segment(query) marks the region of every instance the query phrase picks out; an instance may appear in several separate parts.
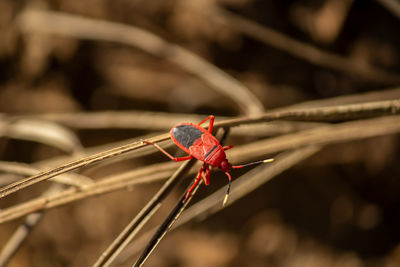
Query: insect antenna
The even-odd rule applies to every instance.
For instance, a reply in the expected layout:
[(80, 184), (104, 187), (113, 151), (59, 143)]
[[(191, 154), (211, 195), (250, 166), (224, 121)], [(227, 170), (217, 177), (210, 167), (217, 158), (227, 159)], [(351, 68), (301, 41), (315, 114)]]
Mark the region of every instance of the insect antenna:
[(274, 158), (269, 158), (271, 159), (267, 159), (253, 162), (241, 165), (232, 166), (232, 168), (241, 168), (253, 165), (264, 163), (269, 163), (274, 161)]
[(228, 186), (227, 191), (225, 197), (223, 201), (223, 205), (224, 207), (226, 203), (227, 203), (230, 191), (231, 185), (231, 179), (232, 181), (231, 175), (227, 172), (224, 173), (228, 176), (229, 183), (228, 181)]
[[(265, 163), (273, 162), (275, 160), (272, 158), (268, 159), (253, 162), (241, 165), (231, 166), (231, 168), (236, 168), (236, 169), (245, 167), (258, 164)], [(231, 181), (232, 179), (230, 174), (228, 173), (230, 172), (225, 172), (225, 173), (228, 177), (229, 180), (228, 187), (225, 197), (223, 201), (223, 207), (227, 203), (230, 191), (231, 185)]]

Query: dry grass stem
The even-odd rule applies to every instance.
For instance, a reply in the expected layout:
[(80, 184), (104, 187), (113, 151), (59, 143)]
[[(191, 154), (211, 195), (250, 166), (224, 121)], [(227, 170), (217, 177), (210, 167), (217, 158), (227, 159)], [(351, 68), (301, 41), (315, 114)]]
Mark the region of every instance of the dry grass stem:
[[(310, 145), (323, 145), (400, 132), (400, 116), (395, 116), (348, 122), (334, 125), (326, 125), (313, 128), (275, 138), (254, 142), (229, 153), (228, 157), (233, 161), (239, 161), (253, 157), (264, 156), (269, 153)], [(169, 175), (174, 167), (173, 163), (166, 163), (157, 168), (151, 166), (103, 179), (98, 182), (85, 184), (82, 188), (69, 188), (56, 193), (40, 197), (14, 206), (0, 212), (0, 222), (8, 221), (28, 214), (68, 203), (74, 201), (140, 183), (161, 179)], [(262, 115), (257, 118), (234, 120), (215, 124), (221, 126), (230, 126), (265, 120), (296, 118), (335, 120), (346, 118), (368, 117), (385, 114), (394, 114), (399, 112), (398, 100), (393, 100), (319, 108), (312, 108), (295, 111), (286, 111)], [(134, 237), (159, 206), (161, 200), (156, 196), (154, 201), (150, 203), (144, 209), (119, 236), (97, 262), (97, 266), (106, 266), (114, 260)], [(46, 172), (16, 183), (5, 188), (13, 188), (17, 191), (19, 186), (35, 182), (61, 173), (130, 151), (142, 147), (142, 143), (136, 142), (127, 145), (81, 159)], [(1, 254), (0, 263), (6, 263), (15, 252), (29, 233), (22, 225), (9, 241)], [(36, 173), (35, 169), (15, 164), (7, 166), (8, 171), (29, 174)], [(218, 209), (215, 204), (216, 200), (210, 197), (206, 205), (200, 205), (200, 211), (195, 209), (195, 214), (205, 214), (205, 210)], [(238, 197), (244, 195), (258, 187), (262, 183), (252, 182), (251, 186), (237, 187), (243, 189)], [(28, 222), (33, 226), (39, 221), (41, 214), (37, 213), (27, 218)], [(153, 138), (153, 141), (167, 140), (168, 136), (164, 135)], [(311, 153), (315, 153), (319, 148), (310, 148)], [(142, 177), (133, 180), (132, 177)], [(156, 244), (161, 239), (157, 238)], [(253, 177), (259, 177), (254, 173)], [(146, 259), (148, 254), (144, 254)]]
[(44, 33), (100, 41), (106, 41), (119, 43), (135, 47), (152, 55), (172, 62), (179, 66), (183, 69), (201, 79), (210, 86), (239, 105), (245, 114), (250, 115), (259, 114), (263, 112), (263, 106), (257, 98), (252, 94), (250, 90), (237, 80), (200, 57), (180, 46), (169, 43), (157, 36), (142, 29), (129, 25), (86, 18), (62, 13), (34, 10), (27, 10), (20, 15), (18, 20), (21, 30), (26, 33)]
[[(21, 176), (31, 176), (39, 174), (41, 171), (27, 164), (15, 162), (10, 162), (0, 161), (0, 171), (9, 174), (13, 174)], [(64, 174), (56, 177), (51, 181), (67, 185), (75, 186), (81, 188), (85, 187), (88, 185), (93, 183), (93, 180), (85, 176), (79, 174), (72, 173), (68, 174)], [(14, 180), (18, 179), (15, 176)], [(2, 180), (4, 176), (2, 176), (1, 179)]]
[[(12, 184), (1, 189), (0, 190), (0, 197), (3, 197), (17, 191), (27, 187), (41, 181), (49, 179), (53, 177), (72, 170), (92, 164), (102, 161), (106, 159), (120, 155), (140, 148), (146, 146), (139, 141), (134, 143), (123, 146), (100, 153), (83, 158), (75, 161), (64, 164), (56, 168), (52, 169), (48, 171), (44, 171), (37, 175), (29, 177), (21, 181)], [(168, 134), (164, 134), (157, 137), (152, 140), (154, 142), (159, 142), (165, 140), (169, 138)]]
[[(191, 193), (187, 199), (186, 196), (187, 189), (182, 195), (174, 207), (160, 226), (156, 231), (140, 255), (138, 259), (132, 266), (135, 267), (139, 267), (143, 265), (159, 243), (164, 237), (186, 208), (192, 198), (202, 183), (201, 179), (198, 184), (194, 187)], [(192, 186), (190, 185), (188, 189)], [(120, 254), (116, 255), (117, 256)]]
[(283, 136), (257, 141), (246, 145), (246, 149), (239, 155), (230, 151), (226, 152), (233, 161), (237, 160), (237, 156), (248, 159), (253, 157), (257, 157), (279, 151), (298, 148), (307, 145), (322, 145), (340, 143), (345, 142), (378, 136), (398, 133), (400, 130), (400, 116), (393, 116), (387, 117), (356, 121), (324, 126), (302, 131), (297, 133), (289, 134)]
[(196, 161), (192, 159), (192, 160), (182, 163), (181, 165), (175, 172), (164, 184), (154, 196), (146, 205), (133, 219), (110, 245), (106, 250), (99, 258), (93, 266), (109, 266), (121, 252), (131, 241), (136, 235), (140, 230), (144, 224), (143, 222), (149, 220), (150, 218), (159, 207), (164, 199), (176, 184), (189, 170), (193, 166)]
[(177, 166), (171, 162), (159, 164), (157, 166), (153, 165), (117, 175), (112, 175), (83, 188), (67, 188), (56, 194), (47, 196), (42, 196), (16, 205), (0, 211), (0, 223), (14, 219), (28, 214), (34, 211), (38, 211), (55, 207), (86, 198), (97, 195), (102, 194), (120, 189), (129, 187), (130, 188), (135, 185), (157, 181), (164, 179), (170, 175)]
[(323, 107), (343, 105), (353, 104), (357, 104), (365, 102), (371, 102), (387, 100), (391, 100), (400, 99), (400, 88), (396, 87), (390, 89), (373, 91), (357, 94), (346, 95), (334, 97), (323, 99), (313, 100), (299, 103), (285, 107), (279, 108), (274, 111), (294, 110), (302, 108), (310, 108)]
[[(324, 145), (337, 143), (383, 135), (393, 134), (400, 132), (400, 116), (392, 116), (390, 117), (377, 118), (366, 120), (362, 120), (321, 127), (316, 128), (282, 136), (254, 142), (243, 146), (238, 146), (233, 150), (227, 152), (228, 158), (234, 163), (261, 157), (282, 151), (293, 149), (300, 147), (312, 145)], [(107, 179), (103, 179), (79, 190), (75, 188), (67, 189), (56, 196), (48, 198), (39, 198), (6, 209), (0, 212), (0, 223), (14, 219), (32, 212), (61, 205), (84, 198), (103, 193), (127, 187), (136, 184), (162, 179), (170, 175), (176, 164), (173, 162), (161, 163), (163, 164), (152, 165), (125, 173), (118, 176), (111, 176)]]
[(341, 105), (316, 108), (304, 108), (304, 109), (275, 112), (266, 113), (258, 116), (254, 116), (249, 118), (244, 122), (242, 118), (234, 119), (222, 122), (215, 123), (215, 126), (220, 127), (231, 127), (243, 124), (254, 123), (262, 121), (285, 120), (316, 121), (325, 122), (329, 122), (354, 119), (358, 118), (398, 114), (400, 110), (400, 99), (395, 99), (396, 100), (379, 101), (345, 105)]
[[(65, 113), (52, 113), (29, 115), (15, 115), (11, 116), (7, 114), (1, 114), (0, 121), (6, 122), (12, 120), (28, 119), (29, 120), (46, 120), (58, 123), (68, 127), (79, 129), (143, 129), (152, 131), (169, 130), (172, 126), (182, 122), (194, 122), (203, 120), (206, 115), (191, 114), (171, 113), (147, 111), (129, 110), (131, 111), (107, 111), (87, 112)], [(371, 102), (387, 100), (400, 99), (400, 89), (396, 88), (383, 90), (373, 91), (357, 94), (353, 94), (323, 99), (308, 101), (268, 111), (273, 112), (290, 111), (305, 108), (310, 108), (336, 106), (366, 102)], [(227, 120), (232, 119), (231, 117), (218, 116), (217, 120)]]
[[(35, 227), (40, 221), (44, 214), (41, 210), (40, 212), (31, 213), (27, 215), (22, 224), (21, 223), (8, 241), (2, 248), (0, 252), (0, 267), (7, 266), (8, 263), (18, 250), (29, 235)], [(54, 195), (61, 191), (65, 187), (60, 184), (53, 184), (50, 188), (43, 193), (43, 196)]]
[[(249, 118), (241, 118), (215, 123), (215, 127), (229, 127), (252, 123), (277, 120), (298, 120), (321, 121), (343, 120), (346, 119), (381, 115), (396, 114), (400, 111), (400, 100), (391, 100), (389, 101), (381, 101), (358, 104), (305, 109), (301, 110), (293, 111), (270, 113), (255, 117)], [(86, 166), (144, 147), (146, 145), (139, 142), (134, 143), (119, 147), (64, 164), (48, 171), (45, 171), (39, 174), (25, 179), (7, 186), (0, 189), (0, 197), (3, 197), (41, 181), (49, 179), (57, 175), (82, 167)], [(151, 139), (152, 142), (159, 142), (169, 139), (169, 134), (164, 134)]]
[(68, 153), (82, 153), (82, 147), (79, 140), (72, 131), (60, 125), (49, 121), (29, 119), (25, 119), (9, 122), (4, 120), (5, 115), (0, 122), (0, 135), (9, 137), (10, 138), (32, 141), (48, 145), (59, 149)]
[[(0, 160), (0, 267), (11, 265), (132, 266), (152, 265), (173, 266), (198, 266), (261, 265), (271, 261), (278, 266), (399, 266), (399, 245), (386, 235), (389, 231), (395, 235), (400, 218), (397, 205), (400, 193), (398, 182), (400, 119), (400, 46), (396, 29), (400, 16), (400, 1), (384, 0), (357, 2), (353, 0), (273, 1), (160, 1), (152, 2), (126, 1), (112, 2), (103, 0), (75, 2), (47, 0), (21, 5), (20, 1), (0, 1), (0, 27), (2, 34), (0, 45), (0, 151), (3, 156)], [(204, 169), (205, 162), (194, 158), (179, 163), (171, 160), (150, 144), (155, 143), (175, 157), (192, 156), (170, 134), (171, 128), (182, 123), (198, 123), (210, 115), (216, 116), (212, 133), (226, 149), (226, 159), (235, 167), (230, 174), (222, 172), (224, 164)], [(208, 147), (206, 137), (198, 132), (186, 136), (192, 150), (202, 139), (204, 156), (212, 162), (217, 146)], [(161, 242), (168, 231), (190, 223)], [(210, 173), (210, 187), (203, 185), (205, 179)], [(209, 119), (201, 127), (209, 129)]]
[[(182, 122), (194, 122), (204, 120), (204, 115), (170, 113), (134, 111), (104, 111), (102, 112), (72, 113), (42, 114), (43, 115), (20, 116), (13, 116), (12, 119), (27, 118), (39, 118), (45, 120), (49, 120), (70, 127), (78, 129), (136, 129), (154, 131), (169, 130), (172, 126)], [(253, 136), (267, 136), (281, 134), (302, 129), (316, 126), (316, 123), (300, 122), (274, 122), (267, 125), (246, 125), (242, 127), (234, 129), (230, 135)], [(218, 121), (232, 119), (231, 117), (218, 116)], [(148, 137), (142, 137), (143, 140)]]
[(42, 217), (43, 213), (39, 212), (37, 213), (31, 213), (25, 218), (24, 223), (20, 225), (8, 241), (2, 248), (0, 252), (0, 267), (4, 267), (8, 265), (9, 262), (26, 239), (31, 232), (34, 226), (36, 226)]

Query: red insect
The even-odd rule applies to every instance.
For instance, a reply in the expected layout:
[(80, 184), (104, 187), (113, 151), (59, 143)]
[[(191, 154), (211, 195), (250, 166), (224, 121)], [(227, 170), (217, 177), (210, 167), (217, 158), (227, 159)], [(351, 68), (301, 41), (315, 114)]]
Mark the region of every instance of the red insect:
[[(225, 205), (229, 195), (232, 177), (229, 173), (232, 168), (240, 168), (255, 164), (274, 161), (270, 159), (250, 163), (243, 165), (232, 166), (226, 158), (225, 150), (233, 148), (233, 146), (222, 146), (216, 138), (212, 134), (213, 126), (215, 117), (211, 115), (198, 124), (188, 123), (181, 123), (172, 128), (170, 132), (171, 137), (175, 144), (190, 155), (183, 157), (174, 157), (171, 155), (158, 145), (144, 139), (143, 142), (154, 146), (171, 159), (178, 162), (188, 160), (194, 158), (204, 162), (193, 184), (187, 193), (186, 198), (187, 200), (191, 194), (191, 193), (202, 177), (205, 184), (209, 186), (210, 180), (210, 166), (219, 167), (227, 176), (229, 180), (228, 189), (223, 204)], [(200, 126), (208, 120), (210, 120), (208, 131)]]

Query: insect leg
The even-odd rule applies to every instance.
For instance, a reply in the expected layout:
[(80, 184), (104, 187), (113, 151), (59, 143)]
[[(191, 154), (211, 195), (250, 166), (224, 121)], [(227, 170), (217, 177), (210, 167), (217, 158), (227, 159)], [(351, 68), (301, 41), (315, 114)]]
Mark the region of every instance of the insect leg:
[(208, 131), (211, 133), (212, 133), (213, 127), (214, 122), (215, 118), (213, 115), (211, 115), (209, 116), (197, 125), (199, 125), (199, 126), (208, 120), (210, 120), (209, 125)]
[(172, 160), (177, 162), (182, 161), (188, 160), (192, 158), (191, 154), (185, 157), (175, 157), (170, 154), (162, 148), (157, 144), (146, 140), (142, 140), (142, 142), (147, 144), (155, 146), (158, 149), (164, 154), (170, 158)]
[(223, 148), (224, 152), (226, 150), (228, 150), (234, 147), (233, 145), (228, 145), (230, 146), (224, 146)]
[(208, 186), (210, 182), (210, 165), (206, 164), (205, 171), (204, 169), (205, 173), (203, 171), (202, 178), (205, 184), (206, 185)]
[(190, 188), (187, 192), (186, 196), (185, 201), (190, 197), (191, 193), (199, 182), (202, 176), (203, 171), (206, 165), (207, 164), (203, 164), (203, 165), (200, 170), (195, 180)]

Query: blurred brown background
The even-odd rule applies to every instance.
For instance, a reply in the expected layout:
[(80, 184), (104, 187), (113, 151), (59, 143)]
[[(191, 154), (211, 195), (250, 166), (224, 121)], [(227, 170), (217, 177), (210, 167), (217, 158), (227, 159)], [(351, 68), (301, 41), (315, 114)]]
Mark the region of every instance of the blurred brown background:
[[(245, 115), (237, 104), (176, 64), (128, 45), (59, 34), (48, 34), (32, 26), (21, 14), (28, 9), (63, 12), (89, 18), (132, 25), (148, 31), (168, 42), (185, 48), (236, 78), (256, 96), (267, 110), (307, 101), (368, 92), (381, 90), (395, 87), (400, 82), (400, 18), (381, 1), (325, 0), (268, 1), (236, 0), (178, 1), (102, 0), (80, 1), (51, 0), (45, 1), (24, 1), (0, 0), (0, 110), (5, 116), (119, 110), (135, 110), (199, 114), (221, 116)], [(201, 222), (193, 222), (177, 231), (167, 235), (150, 259), (147, 266), (286, 266), (294, 267), (313, 266), (400, 266), (400, 184), (399, 180), (400, 168), (398, 136), (384, 136), (326, 147), (322, 152), (279, 176), (240, 201)], [(123, 190), (76, 202), (59, 208), (49, 210), (8, 266), (89, 266), (154, 193), (161, 184), (143, 185), (136, 191)], [(63, 155), (59, 149), (46, 145), (2, 137), (0, 141), (1, 160), (31, 163)], [(96, 146), (150, 133), (144, 129), (72, 129), (84, 147)], [(93, 178), (122, 169), (129, 169), (143, 163), (126, 161), (98, 169), (85, 168), (80, 172)], [(4, 208), (35, 196), (47, 186), (46, 182), (0, 201), (0, 207)], [(276, 37), (262, 42), (263, 33), (251, 34), (247, 24), (234, 19), (236, 15), (267, 30), (273, 30), (286, 37), (281, 44)], [(0, 225), (0, 244), (5, 243), (22, 219)], [(172, 204), (183, 190), (183, 185), (167, 202), (166, 208), (157, 214), (152, 225), (157, 225), (166, 215)], [(199, 195), (204, 196), (210, 191), (225, 184), (223, 176), (215, 174), (210, 188), (200, 190)], [(318, 55), (304, 53), (303, 43), (329, 55), (320, 60)], [(131, 266), (132, 258), (120, 266)], [(246, 143), (245, 137), (237, 142)], [(159, 155), (155, 159), (165, 159)]]

